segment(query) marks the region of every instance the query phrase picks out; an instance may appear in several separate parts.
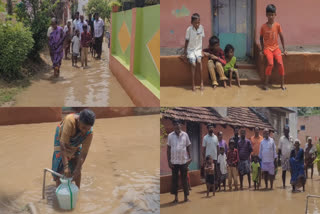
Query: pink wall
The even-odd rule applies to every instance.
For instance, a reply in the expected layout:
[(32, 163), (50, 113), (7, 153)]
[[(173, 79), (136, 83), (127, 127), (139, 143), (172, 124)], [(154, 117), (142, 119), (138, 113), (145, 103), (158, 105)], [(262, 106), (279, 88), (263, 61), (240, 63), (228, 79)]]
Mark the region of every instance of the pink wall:
[[(306, 140), (307, 137), (312, 137), (313, 143), (316, 143), (320, 138), (319, 125), (320, 127), (320, 115), (316, 115), (314, 116), (303, 116), (298, 117), (298, 122), (297, 126), (298, 134), (298, 138), (301, 142), (301, 145), (304, 147)], [(305, 125), (305, 129), (304, 131), (300, 130), (300, 126), (302, 125)]]
[[(282, 27), (286, 46), (287, 45), (320, 45), (320, 41), (319, 36), (320, 32), (319, 21), (320, 16), (319, 11), (320, 5), (320, 1), (316, 0), (308, 0), (300, 1), (284, 0), (278, 1), (280, 0), (256, 0), (256, 12), (257, 16), (256, 25), (256, 40), (259, 44), (260, 31), (260, 27), (267, 21), (265, 10), (268, 4), (273, 4), (277, 7), (277, 11), (276, 22), (279, 22)], [(281, 49), (282, 47), (280, 41), (279, 42)]]
[(212, 26), (211, 24), (212, 20), (211, 13), (211, 0), (203, 0), (199, 1), (191, 0), (162, 0), (160, 6), (160, 14), (161, 41), (160, 46), (162, 47), (179, 48), (184, 47), (185, 38), (185, 34), (187, 27), (191, 25), (191, 15), (194, 13), (200, 13), (201, 23), (205, 30), (205, 37), (203, 41), (203, 47), (208, 47), (208, 41), (211, 35), (212, 30)]

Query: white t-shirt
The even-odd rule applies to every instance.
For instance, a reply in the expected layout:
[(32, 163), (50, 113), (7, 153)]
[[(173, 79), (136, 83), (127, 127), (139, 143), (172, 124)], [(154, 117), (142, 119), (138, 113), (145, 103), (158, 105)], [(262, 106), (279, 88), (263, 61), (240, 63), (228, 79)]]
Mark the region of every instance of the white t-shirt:
[(221, 174), (227, 174), (227, 159), (226, 154), (220, 155), (222, 154), (219, 154), (217, 162), (218, 163), (220, 164), (220, 168)]
[(79, 54), (80, 50), (80, 38), (76, 36), (75, 35), (72, 39), (73, 46), (72, 50), (74, 54), (75, 53)]
[(190, 26), (187, 28), (186, 35), (186, 41), (187, 39), (189, 41), (187, 49), (188, 58), (190, 56), (202, 57), (202, 40), (205, 36), (204, 31), (204, 29), (202, 25), (201, 24), (197, 30), (192, 26)]
[(97, 38), (102, 36), (104, 32), (103, 31), (104, 22), (103, 21), (100, 17), (97, 22), (95, 19), (94, 24), (94, 37)]
[(281, 151), (281, 157), (286, 158), (286, 159), (290, 158), (291, 151), (292, 151), (294, 147), (293, 145), (293, 141), (292, 137), (289, 137), (289, 139), (284, 136), (281, 136), (279, 140), (279, 144), (278, 149), (282, 150)]
[(218, 139), (216, 135), (212, 134), (212, 136), (211, 136), (208, 134), (204, 136), (202, 144), (203, 147), (206, 147), (206, 152), (205, 150), (206, 158), (209, 154), (211, 156), (213, 160), (217, 160), (217, 153)]
[(80, 21), (80, 19), (77, 20), (76, 18), (73, 22), (73, 26), (72, 26), (74, 30), (74, 33), (76, 29), (77, 31), (77, 28), (80, 32), (80, 30), (78, 25)]
[(181, 165), (187, 163), (187, 162), (190, 158), (188, 155), (187, 150), (186, 148), (191, 145), (191, 143), (189, 137), (187, 133), (182, 131), (180, 132), (179, 137), (173, 130), (168, 136), (168, 140), (167, 145), (171, 147), (171, 163), (174, 164), (179, 164)]

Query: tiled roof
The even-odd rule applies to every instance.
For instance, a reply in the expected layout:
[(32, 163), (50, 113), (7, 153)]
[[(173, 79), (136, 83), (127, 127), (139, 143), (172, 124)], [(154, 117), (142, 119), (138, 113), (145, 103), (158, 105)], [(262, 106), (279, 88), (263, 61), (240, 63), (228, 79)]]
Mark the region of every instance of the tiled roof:
[(241, 126), (242, 127), (253, 128), (258, 125), (260, 129), (267, 128), (271, 130), (275, 130), (270, 124), (270, 123), (257, 115), (254, 111), (249, 108), (242, 107), (236, 108), (231, 107), (227, 109), (227, 117), (223, 117), (216, 111), (212, 108), (208, 107), (178, 107), (174, 108), (165, 110), (161, 113), (164, 118), (175, 119), (186, 121), (202, 123), (211, 123), (219, 125)]

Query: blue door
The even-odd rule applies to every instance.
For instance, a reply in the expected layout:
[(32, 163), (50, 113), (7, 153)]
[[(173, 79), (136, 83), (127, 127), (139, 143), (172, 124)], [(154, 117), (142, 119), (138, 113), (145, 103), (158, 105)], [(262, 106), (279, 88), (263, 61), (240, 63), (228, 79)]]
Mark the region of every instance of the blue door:
[(213, 9), (213, 14), (214, 34), (218, 36), (220, 40), (220, 45), (223, 50), (227, 44), (231, 44), (235, 49), (235, 56), (239, 59), (243, 60), (253, 55), (253, 16), (253, 8), (254, 8), (252, 0), (212, 0)]
[(200, 124), (198, 123), (187, 123), (187, 133), (189, 136), (191, 143), (191, 153), (192, 161), (188, 168), (191, 170), (199, 170), (200, 168)]

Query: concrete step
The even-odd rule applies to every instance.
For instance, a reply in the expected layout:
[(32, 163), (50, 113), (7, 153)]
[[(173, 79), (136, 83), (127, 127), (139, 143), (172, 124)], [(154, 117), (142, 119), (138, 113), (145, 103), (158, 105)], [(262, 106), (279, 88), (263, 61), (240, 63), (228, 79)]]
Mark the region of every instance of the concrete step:
[[(256, 69), (240, 68), (237, 70), (239, 71), (240, 83), (244, 85), (250, 85), (261, 84), (262, 82), (262, 81)], [(235, 80), (232, 81), (235, 83)]]
[(240, 70), (241, 69), (256, 69), (256, 65), (254, 64), (243, 62), (237, 62), (237, 64)]

